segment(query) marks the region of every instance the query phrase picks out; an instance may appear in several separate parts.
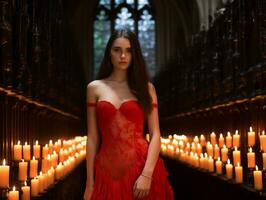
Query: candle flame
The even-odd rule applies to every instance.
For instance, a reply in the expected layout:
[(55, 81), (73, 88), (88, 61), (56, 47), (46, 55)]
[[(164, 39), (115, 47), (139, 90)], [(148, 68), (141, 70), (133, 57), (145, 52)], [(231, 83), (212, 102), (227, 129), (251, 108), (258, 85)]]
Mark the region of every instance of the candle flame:
[(211, 135), (215, 135), (215, 132), (212, 132)]
[(27, 186), (27, 182), (25, 180), (24, 182), (24, 186)]
[(223, 138), (223, 134), (221, 132), (220, 134), (220, 138)]
[(256, 171), (258, 171), (258, 166), (256, 164)]
[(238, 130), (237, 131), (236, 129), (235, 134), (238, 135)]
[(49, 144), (53, 144), (53, 141), (51, 140), (49, 140)]
[(42, 176), (42, 171), (40, 171), (39, 175)]
[(22, 162), (24, 162), (24, 159), (22, 159)]
[(45, 144), (45, 147), (48, 148), (48, 144)]
[(237, 164), (238, 168), (240, 165), (239, 161)]
[(263, 129), (262, 134), (263, 135), (265, 135), (265, 131)]
[(230, 132), (228, 130), (227, 135), (227, 136), (231, 136)]
[(17, 190), (16, 189), (15, 185), (14, 187), (13, 185), (13, 191)]
[(226, 148), (226, 145), (224, 143), (223, 148)]
[(228, 158), (227, 163), (230, 164), (230, 159), (229, 160)]
[(20, 145), (20, 141), (19, 139), (17, 144)]
[(25, 142), (25, 145), (27, 145), (27, 142)]
[(3, 164), (5, 167), (6, 163), (6, 160), (4, 158), (3, 160)]
[(36, 140), (36, 145), (38, 145), (38, 140)]
[(35, 156), (34, 155), (32, 159), (35, 160)]
[(252, 127), (250, 125), (250, 132), (252, 132)]
[(235, 146), (235, 151), (237, 151), (237, 146)]
[(220, 161), (220, 157), (218, 157), (218, 161)]
[(252, 148), (250, 146), (249, 150), (250, 154), (252, 152)]

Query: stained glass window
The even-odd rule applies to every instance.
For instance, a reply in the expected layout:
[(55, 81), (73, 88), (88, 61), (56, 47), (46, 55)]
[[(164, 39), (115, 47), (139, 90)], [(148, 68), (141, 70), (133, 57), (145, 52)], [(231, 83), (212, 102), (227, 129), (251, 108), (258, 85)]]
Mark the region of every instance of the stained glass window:
[(98, 5), (97, 14), (94, 23), (94, 78), (98, 72), (101, 60), (102, 60), (105, 47), (108, 39), (112, 31), (123, 28), (127, 28), (136, 33), (139, 38), (140, 43), (142, 48), (142, 52), (146, 61), (149, 73), (152, 77), (155, 73), (156, 67), (155, 56), (155, 22), (151, 11), (151, 7), (148, 0), (100, 0)]

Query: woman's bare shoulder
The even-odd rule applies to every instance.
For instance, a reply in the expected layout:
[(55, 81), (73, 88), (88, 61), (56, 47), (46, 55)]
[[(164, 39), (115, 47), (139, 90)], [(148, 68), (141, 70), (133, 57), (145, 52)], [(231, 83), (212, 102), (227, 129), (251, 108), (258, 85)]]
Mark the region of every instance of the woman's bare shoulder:
[(93, 80), (95, 81), (91, 81), (87, 86), (87, 89), (91, 90), (89, 89), (95, 89), (99, 87), (103, 84), (102, 81), (103, 80)]

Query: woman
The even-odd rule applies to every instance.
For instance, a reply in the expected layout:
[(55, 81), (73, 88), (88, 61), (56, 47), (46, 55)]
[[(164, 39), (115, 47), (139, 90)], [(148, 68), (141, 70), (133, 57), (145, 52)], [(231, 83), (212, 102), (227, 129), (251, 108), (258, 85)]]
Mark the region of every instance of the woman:
[[(173, 199), (173, 192), (167, 180), (167, 173), (164, 167), (162, 160), (158, 158), (160, 150), (160, 135), (157, 106), (157, 99), (156, 92), (152, 84), (149, 82), (144, 60), (141, 52), (140, 45), (134, 33), (127, 30), (120, 30), (115, 32), (108, 41), (103, 60), (99, 72), (97, 80), (88, 84), (87, 89), (87, 120), (88, 128), (87, 159), (87, 181), (84, 199), (89, 200), (115, 200), (150, 199), (154, 200)], [(152, 137), (149, 144), (145, 139), (143, 131), (144, 118), (147, 120), (149, 131)]]

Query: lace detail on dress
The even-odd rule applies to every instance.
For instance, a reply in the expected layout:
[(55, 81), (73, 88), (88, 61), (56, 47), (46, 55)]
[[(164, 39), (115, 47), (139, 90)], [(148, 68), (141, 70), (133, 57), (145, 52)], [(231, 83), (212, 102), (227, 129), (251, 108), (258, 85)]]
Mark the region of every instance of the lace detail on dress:
[(134, 161), (136, 156), (134, 145), (135, 141), (134, 135), (136, 134), (136, 129), (135, 124), (130, 121), (120, 112), (116, 112), (113, 119), (109, 125), (109, 130), (107, 134), (111, 134), (107, 136), (103, 142), (102, 147), (101, 160), (99, 160), (99, 163), (102, 168), (107, 173), (114, 179), (118, 179), (122, 176), (126, 174), (130, 168), (134, 165)]

